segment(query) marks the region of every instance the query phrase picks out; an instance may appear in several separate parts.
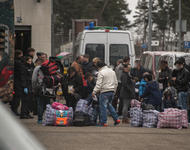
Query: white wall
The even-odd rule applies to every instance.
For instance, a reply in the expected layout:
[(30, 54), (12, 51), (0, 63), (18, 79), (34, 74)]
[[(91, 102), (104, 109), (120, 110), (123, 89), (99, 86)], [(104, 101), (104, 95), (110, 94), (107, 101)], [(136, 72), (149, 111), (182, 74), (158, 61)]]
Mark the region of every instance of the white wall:
[[(31, 25), (32, 27), (32, 47), (36, 49), (37, 51), (46, 52), (50, 57), (51, 53), (51, 0), (41, 0), (41, 2), (39, 3), (35, 2), (38, 0), (14, 0), (15, 14), (15, 25)], [(17, 23), (16, 18), (21, 16), (22, 18), (22, 23)]]

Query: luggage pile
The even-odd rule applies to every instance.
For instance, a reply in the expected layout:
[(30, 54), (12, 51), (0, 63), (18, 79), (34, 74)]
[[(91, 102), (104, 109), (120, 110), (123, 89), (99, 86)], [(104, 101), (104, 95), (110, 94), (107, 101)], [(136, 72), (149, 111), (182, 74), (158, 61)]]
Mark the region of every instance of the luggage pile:
[(131, 126), (135, 127), (139, 127), (156, 128), (174, 128), (179, 129), (184, 128), (188, 128), (187, 110), (181, 110), (174, 108), (165, 109), (164, 112), (159, 112), (155, 110), (149, 109), (151, 110), (145, 110), (140, 107), (140, 102), (136, 100), (132, 100), (131, 103), (130, 115), (131, 119)]
[(75, 112), (74, 113), (72, 107), (67, 107), (67, 106), (57, 102), (52, 103), (52, 105), (48, 104), (46, 107), (45, 115), (43, 123), (43, 125), (48, 126), (48, 125), (55, 126), (73, 126), (71, 125), (78, 126), (89, 126), (96, 125), (96, 118), (97, 114), (95, 110), (92, 106), (93, 105), (88, 105), (88, 101), (86, 100), (82, 100), (82, 99), (78, 101)]
[(45, 115), (44, 119), (43, 124), (47, 126), (47, 125), (64, 126), (68, 126), (72, 125), (73, 119), (73, 111), (72, 107), (68, 107), (60, 103), (56, 102), (55, 102), (51, 105), (48, 104), (46, 107)]

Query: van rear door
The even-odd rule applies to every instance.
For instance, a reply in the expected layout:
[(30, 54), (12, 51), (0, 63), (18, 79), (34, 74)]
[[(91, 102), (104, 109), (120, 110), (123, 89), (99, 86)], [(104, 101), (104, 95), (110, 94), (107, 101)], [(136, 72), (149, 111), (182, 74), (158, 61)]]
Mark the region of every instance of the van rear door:
[(107, 33), (103, 32), (102, 33), (100, 32), (86, 32), (84, 36), (84, 40), (82, 50), (83, 50), (83, 54), (88, 54), (90, 56), (90, 60), (91, 60), (96, 57), (98, 57), (103, 60), (105, 61), (105, 56), (107, 55), (106, 52), (107, 47), (106, 43), (107, 39)]
[(118, 61), (116, 60), (122, 59), (126, 56), (128, 56), (128, 57), (132, 55), (134, 55), (132, 51), (132, 49), (133, 49), (131, 44), (130, 35), (128, 33), (122, 32), (115, 32), (110, 31), (109, 33), (108, 31), (108, 49), (109, 47), (108, 54), (109, 58), (106, 59), (109, 59), (109, 65), (116, 65), (114, 64)]

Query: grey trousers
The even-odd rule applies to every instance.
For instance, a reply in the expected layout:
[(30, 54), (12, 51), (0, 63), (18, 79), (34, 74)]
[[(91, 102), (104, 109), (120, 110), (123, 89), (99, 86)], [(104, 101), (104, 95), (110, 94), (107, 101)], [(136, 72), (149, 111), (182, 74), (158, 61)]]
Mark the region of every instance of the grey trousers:
[(123, 119), (127, 119), (128, 117), (128, 110), (130, 106), (131, 99), (123, 99), (123, 110), (122, 108), (123, 115)]

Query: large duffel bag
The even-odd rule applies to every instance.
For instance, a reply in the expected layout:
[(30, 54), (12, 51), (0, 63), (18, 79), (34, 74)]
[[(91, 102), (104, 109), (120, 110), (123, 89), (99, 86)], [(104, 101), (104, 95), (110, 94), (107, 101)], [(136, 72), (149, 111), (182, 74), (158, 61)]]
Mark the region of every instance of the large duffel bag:
[(55, 114), (54, 123), (55, 126), (67, 126), (72, 125), (73, 119), (73, 109), (71, 108), (68, 109), (70, 110), (56, 110)]
[(130, 124), (131, 122), (131, 126), (135, 127), (139, 127), (142, 126), (143, 118), (143, 116), (142, 109), (137, 107), (134, 107), (130, 109), (130, 114), (131, 120)]
[(158, 115), (158, 123), (157, 127), (160, 128), (172, 128), (181, 129), (182, 127), (182, 114), (181, 110), (177, 109), (169, 108), (171, 109), (165, 109), (164, 112), (160, 112)]
[(155, 110), (144, 110), (143, 113), (143, 127), (152, 128), (157, 127), (158, 120), (158, 116), (159, 112)]
[(45, 126), (50, 125), (54, 125), (54, 118), (56, 110), (52, 108), (52, 107), (49, 103), (46, 107), (45, 114), (43, 122), (43, 125), (47, 125)]
[(89, 115), (85, 113), (81, 112), (75, 112), (74, 116), (73, 125), (76, 126), (91, 126), (95, 125), (95, 121), (93, 121)]
[(135, 99), (132, 99), (131, 102), (131, 107), (136, 107), (141, 108), (141, 102)]

